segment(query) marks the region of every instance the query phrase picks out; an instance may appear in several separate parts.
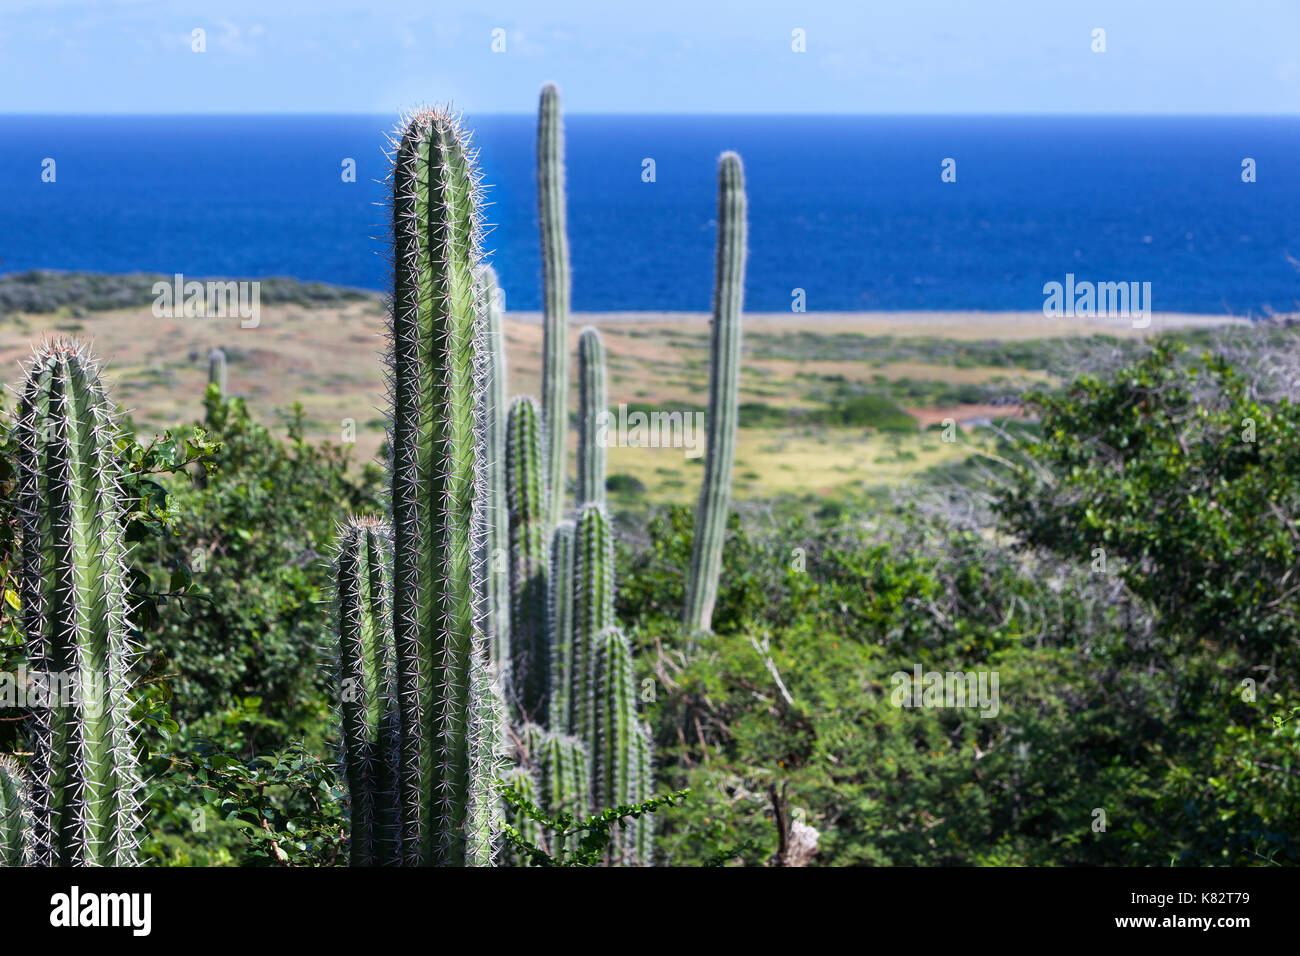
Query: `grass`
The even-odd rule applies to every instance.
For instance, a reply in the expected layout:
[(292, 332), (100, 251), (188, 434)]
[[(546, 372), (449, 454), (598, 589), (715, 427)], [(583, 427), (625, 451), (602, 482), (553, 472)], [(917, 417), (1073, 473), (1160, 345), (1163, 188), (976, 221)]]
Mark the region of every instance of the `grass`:
[[(922, 430), (942, 421), (1004, 415), (1021, 390), (1053, 381), (1061, 337), (1088, 338), (1083, 325), (1060, 324), (1050, 329), (1033, 317), (929, 316), (928, 335), (901, 334), (919, 321), (909, 316), (832, 314), (823, 316), (746, 316), (735, 497), (834, 496), (901, 482), (936, 469), (959, 468), (967, 452)], [(25, 273), (0, 276), (0, 357), (13, 370), (39, 336), (64, 328), (94, 342), (118, 402), (141, 424), (156, 429), (201, 418), (209, 348), (220, 345), (228, 355), (230, 392), (243, 397), (265, 422), (296, 401), (303, 405), (310, 438), (339, 441), (347, 419), (355, 423), (357, 461), (374, 459), (384, 439), (383, 310), (377, 295), (295, 280), (262, 280), (260, 325), (243, 330), (237, 321), (214, 318), (156, 318), (151, 309), (153, 275), (105, 276), (77, 273)], [(601, 328), (608, 356), (611, 410), (701, 411), (707, 390), (707, 324), (698, 316), (659, 314), (631, 322), (594, 315), (573, 316), (573, 345), (582, 326), (593, 322)], [(685, 459), (681, 449), (610, 448), (609, 465), (615, 503), (691, 502), (699, 492), (700, 459)], [(542, 329), (536, 315), (508, 315), (505, 326), (510, 394), (539, 395)], [(1135, 348), (1137, 337), (1106, 335), (1103, 340)], [(1208, 331), (1178, 332), (1192, 343), (1208, 340)]]

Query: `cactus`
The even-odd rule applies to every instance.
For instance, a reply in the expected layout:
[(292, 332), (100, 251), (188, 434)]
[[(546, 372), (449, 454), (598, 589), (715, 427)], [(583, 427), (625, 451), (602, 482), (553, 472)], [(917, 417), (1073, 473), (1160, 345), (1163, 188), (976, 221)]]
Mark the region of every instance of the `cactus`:
[(714, 298), (710, 340), (710, 364), (705, 469), (695, 524), (683, 622), (691, 634), (710, 631), (716, 597), (726, 526), (735, 450), (746, 237), (746, 199), (742, 166), (739, 156), (728, 151), (719, 160), (718, 228)]
[(209, 385), (216, 385), (219, 393), (223, 396), (227, 396), (227, 362), (225, 353), (222, 349), (214, 347), (208, 353), (209, 369)]
[(486, 495), (486, 321), (477, 274), (481, 252), (481, 201), (476, 162), (458, 118), (441, 109), (416, 112), (403, 125), (396, 140), (392, 183), (391, 408), (391, 497), (393, 513), (393, 616), (399, 727), (398, 782), (404, 862), (409, 864), (490, 865), (492, 855), (491, 818), (494, 736), (484, 617), (487, 603), (481, 550), (488, 526), (482, 503)]
[[(523, 767), (515, 766), (504, 775), (503, 782), (507, 785), (513, 787), (520, 798), (535, 805), (539, 805), (538, 785), (532, 773)], [(511, 807), (506, 810), (506, 822), (513, 826), (523, 840), (535, 846), (544, 843), (542, 825), (525, 813)], [(526, 866), (530, 864), (529, 858), (523, 854), (514, 854), (510, 860), (514, 865)]]
[(599, 332), (595, 328), (587, 327), (581, 332), (578, 342), (579, 372), (578, 449), (578, 471), (577, 500), (580, 507), (588, 503), (601, 504), (605, 503), (606, 437), (608, 410), (604, 349)]
[(547, 718), (546, 700), (549, 684), (550, 651), (546, 629), (548, 561), (546, 504), (541, 425), (536, 402), (527, 398), (516, 398), (508, 414), (506, 468), (509, 506), (510, 549), (512, 693), (510, 697), (523, 718), (545, 723)]
[(587, 742), (593, 741), (593, 710), (595, 706), (594, 677), (595, 653), (601, 633), (614, 625), (614, 595), (613, 540), (605, 508), (598, 505), (586, 505), (580, 511), (575, 534), (575, 556), (574, 617), (569, 728)]
[(552, 535), (549, 571), (549, 589), (547, 605), (547, 631), (550, 643), (550, 693), (548, 708), (551, 729), (564, 733), (572, 733), (571, 718), (571, 703), (574, 684), (574, 643), (573, 598), (576, 525), (571, 521), (564, 521), (558, 525)]
[(340, 529), (334, 564), (334, 579), (338, 634), (337, 670), (342, 764), (349, 792), (351, 848), (351, 863), (355, 866), (393, 865), (400, 862), (394, 780), (396, 768), (396, 708), (392, 694), (393, 640), (389, 611), (391, 532), (385, 523), (367, 517), (347, 520)]
[[(589, 753), (580, 739), (569, 735), (552, 733), (543, 738), (536, 760), (538, 775), (541, 806), (551, 818), (567, 812), (577, 820), (583, 820), (590, 810)], [(553, 856), (559, 856), (566, 848), (564, 839), (558, 834), (552, 834), (550, 851)]]
[(30, 796), (24, 776), (14, 760), (6, 756), (0, 756), (0, 867), (28, 866), (32, 861), (32, 822), (30, 816)]
[(124, 505), (115, 453), (117, 427), (95, 365), (83, 347), (63, 338), (41, 344), (26, 372), (16, 424), (18, 451), (17, 509), (22, 533), (21, 602), (26, 645), (33, 671), (48, 678), (50, 690), (68, 689), (35, 713), (35, 744), (31, 763), (35, 862), (40, 865), (135, 865), (140, 834), (139, 791), (129, 690), (135, 651), (129, 640), (127, 575), (122, 524)]
[(580, 819), (588, 812), (590, 804), (589, 756), (583, 742), (575, 736), (549, 732), (542, 740), (536, 760), (541, 786), (542, 807), (552, 816), (567, 812)]
[[(593, 777), (595, 805), (604, 808), (636, 803), (642, 799), (638, 778), (640, 770), (639, 750), (645, 743), (637, 716), (635, 688), (630, 646), (623, 632), (614, 626), (600, 632), (594, 646), (592, 677), (594, 705), (592, 731)], [(631, 862), (634, 855), (635, 824), (618, 827), (613, 836), (610, 857), (611, 862)]]
[(510, 674), (510, 582), (507, 558), (509, 550), (509, 516), (506, 475), (506, 351), (496, 273), (490, 266), (482, 266), (480, 272), (487, 322), (488, 371), (486, 413), (488, 538), (484, 551), (488, 598), (489, 649), (494, 678), (503, 686)]
[[(640, 723), (634, 740), (635, 750), (636, 788), (635, 802), (643, 802), (655, 796), (651, 735), (650, 729), (645, 723)], [(633, 824), (632, 847), (633, 861), (641, 865), (650, 866), (653, 862), (653, 832), (654, 814), (646, 813), (637, 818)]]
[(562, 518), (565, 489), (568, 416), (569, 363), (568, 322), (570, 283), (566, 221), (564, 138), (558, 88), (548, 83), (542, 88), (539, 106), (537, 145), (538, 197), (543, 266), (544, 304), (542, 390), (543, 421), (546, 437), (547, 483), (548, 487), (547, 524), (552, 527)]

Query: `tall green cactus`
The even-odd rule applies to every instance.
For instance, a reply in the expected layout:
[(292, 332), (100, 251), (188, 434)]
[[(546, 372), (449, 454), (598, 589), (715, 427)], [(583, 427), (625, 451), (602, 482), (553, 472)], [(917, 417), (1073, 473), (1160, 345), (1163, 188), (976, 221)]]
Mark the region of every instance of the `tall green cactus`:
[(550, 668), (550, 696), (548, 704), (550, 729), (571, 734), (571, 696), (573, 692), (574, 645), (574, 602), (575, 522), (565, 521), (558, 525), (552, 535), (549, 571), (549, 590), (547, 606), (547, 630), (551, 649)]
[(140, 834), (139, 786), (129, 688), (135, 651), (129, 639), (127, 575), (122, 523), (124, 504), (115, 452), (117, 425), (94, 363), (84, 347), (63, 338), (41, 344), (28, 368), (17, 415), (17, 508), (22, 534), (21, 601), (26, 647), (33, 671), (48, 678), (51, 691), (70, 689), (35, 712), (35, 744), (31, 762), (35, 861), (41, 865), (135, 865)]
[[(601, 631), (595, 642), (592, 668), (594, 705), (592, 731), (589, 739), (592, 743), (594, 798), (598, 807), (607, 808), (639, 802), (643, 797), (638, 778), (642, 768), (639, 752), (645, 743), (637, 717), (635, 685), (630, 646), (624, 634), (615, 626)], [(615, 833), (610, 856), (611, 862), (632, 863), (635, 850), (636, 825), (625, 825)]]
[(720, 573), (735, 453), (747, 221), (743, 169), (739, 155), (727, 151), (719, 160), (718, 227), (713, 314), (710, 339), (710, 372), (707, 417), (707, 442), (704, 477), (696, 516), (683, 622), (691, 634), (710, 631)]
[(502, 685), (508, 682), (510, 673), (510, 626), (509, 517), (506, 474), (506, 429), (507, 389), (506, 348), (498, 283), (495, 271), (485, 264), (479, 272), (487, 321), (487, 347), (488, 353), (486, 398), (487, 494), (486, 507), (488, 511), (487, 538), (484, 555), (488, 594), (489, 651), (495, 679)]
[(367, 518), (352, 518), (340, 527), (334, 564), (334, 580), (338, 636), (337, 673), (342, 764), (349, 793), (351, 849), (351, 863), (355, 866), (395, 865), (401, 862), (395, 789), (397, 713), (393, 692), (393, 637), (389, 606), (390, 592), (391, 531), (385, 522)]
[(28, 865), (32, 862), (32, 824), (30, 812), (30, 795), (25, 778), (15, 761), (7, 756), (0, 755), (0, 867), (12, 867)]
[(547, 477), (548, 490), (547, 523), (553, 527), (562, 517), (565, 491), (568, 420), (569, 361), (568, 320), (570, 292), (569, 260), (566, 221), (564, 135), (558, 87), (549, 83), (542, 87), (539, 106), (537, 145), (538, 198), (543, 267), (544, 304), (542, 389), (543, 418), (546, 435)]
[(579, 506), (590, 503), (605, 504), (605, 486), (608, 401), (605, 364), (605, 352), (599, 331), (589, 326), (581, 332), (578, 342), (579, 370), (578, 463), (577, 501)]
[(222, 397), (227, 396), (227, 361), (225, 353), (222, 349), (214, 347), (208, 353), (209, 367), (209, 385), (216, 385)]
[(485, 511), (487, 450), (485, 446), (486, 322), (476, 271), (481, 257), (481, 200), (476, 162), (458, 118), (442, 109), (418, 111), (403, 124), (396, 141), (392, 180), (391, 433), (391, 489), (394, 553), (393, 613), (399, 733), (398, 780), (404, 862), (409, 864), (490, 865), (493, 850), (490, 818), (478, 810), (491, 804), (493, 732), (484, 714), (492, 709), (485, 630), (486, 592), (481, 551), (488, 531)]
[(546, 723), (551, 652), (546, 629), (548, 564), (547, 507), (541, 421), (536, 403), (532, 399), (520, 397), (511, 404), (507, 422), (506, 476), (509, 503), (512, 667), (511, 699), (524, 719)]
[(594, 673), (596, 651), (601, 633), (614, 625), (614, 563), (613, 539), (606, 511), (601, 505), (585, 505), (579, 513), (575, 534), (574, 587), (573, 592), (574, 612), (572, 667), (568, 725), (575, 734), (590, 742), (593, 738), (595, 698)]

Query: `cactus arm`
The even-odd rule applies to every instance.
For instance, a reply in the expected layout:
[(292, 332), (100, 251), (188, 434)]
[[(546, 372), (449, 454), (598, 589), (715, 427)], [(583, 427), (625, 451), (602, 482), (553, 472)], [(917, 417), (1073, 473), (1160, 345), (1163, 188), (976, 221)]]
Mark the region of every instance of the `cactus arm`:
[(538, 197), (543, 266), (544, 306), (542, 387), (543, 421), (546, 437), (548, 500), (548, 524), (553, 527), (562, 517), (565, 488), (568, 418), (569, 362), (568, 321), (570, 290), (569, 259), (566, 220), (564, 134), (558, 88), (546, 83), (540, 95), (537, 144)]
[(536, 403), (530, 399), (520, 397), (513, 402), (508, 415), (506, 466), (509, 504), (512, 666), (511, 699), (524, 719), (546, 722), (551, 650), (548, 642), (546, 622), (549, 563), (547, 533), (547, 504), (541, 419)]
[[(582, 741), (575, 737), (557, 733), (550, 733), (542, 740), (538, 760), (539, 804), (552, 818), (566, 812), (578, 819), (584, 818), (590, 811), (590, 800), (588, 766), (590, 758)], [(558, 834), (552, 834), (551, 854), (558, 857), (566, 848), (564, 839)]]
[(741, 160), (735, 153), (724, 153), (719, 162), (718, 234), (713, 315), (710, 336), (710, 368), (705, 469), (696, 518), (684, 613), (684, 625), (692, 634), (710, 631), (721, 566), (735, 451), (746, 238), (746, 198)]
[(581, 332), (578, 343), (579, 371), (578, 453), (578, 505), (605, 504), (606, 440), (605, 431), (607, 427), (608, 403), (604, 346), (598, 331), (589, 327)]
[(548, 711), (551, 729), (564, 733), (572, 733), (571, 716), (573, 684), (574, 651), (573, 590), (574, 585), (575, 535), (576, 527), (573, 521), (565, 521), (557, 525), (552, 536), (548, 583), (547, 624), (551, 652), (550, 669), (550, 696)]
[(485, 403), (488, 486), (486, 505), (488, 512), (488, 538), (484, 553), (488, 593), (489, 649), (494, 678), (504, 684), (510, 672), (510, 586), (508, 557), (509, 545), (509, 513), (506, 483), (506, 433), (507, 387), (506, 350), (496, 275), (491, 266), (483, 266), (480, 271), (487, 321), (488, 377)]
[[(593, 775), (596, 806), (605, 808), (634, 803), (639, 799), (638, 776), (638, 741), (641, 737), (636, 711), (636, 697), (630, 646), (624, 634), (614, 626), (601, 632), (597, 639), (594, 658), (594, 696), (592, 738), (594, 756)], [(634, 825), (626, 825), (616, 829), (611, 846), (610, 861), (626, 863), (631, 860), (635, 834)]]
[(601, 633), (614, 625), (613, 539), (606, 510), (600, 505), (586, 505), (580, 511), (575, 534), (574, 628), (570, 701), (570, 725), (578, 736), (587, 741), (593, 740), (593, 711), (596, 705), (594, 669), (596, 665), (596, 653)]
[(371, 519), (351, 519), (340, 528), (334, 566), (334, 580), (338, 635), (337, 669), (341, 757), (349, 798), (352, 866), (390, 865), (400, 859), (393, 773), (396, 714), (392, 692), (393, 640), (389, 609), (390, 593), (391, 531), (385, 523)]
[[(640, 723), (635, 738), (636, 802), (644, 802), (655, 796), (651, 735), (648, 725)], [(637, 864), (647, 866), (653, 865), (653, 839), (655, 814), (647, 813), (636, 819), (633, 825), (633, 858)]]

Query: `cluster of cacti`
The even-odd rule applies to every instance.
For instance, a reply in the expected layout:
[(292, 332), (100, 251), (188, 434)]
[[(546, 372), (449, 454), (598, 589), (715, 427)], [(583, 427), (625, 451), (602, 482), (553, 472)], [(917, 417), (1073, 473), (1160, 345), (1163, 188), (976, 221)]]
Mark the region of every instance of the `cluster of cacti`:
[[(364, 687), (365, 693), (341, 709), (344, 761), (352, 802), (353, 862), (480, 864), (493, 862), (493, 828), (507, 818), (524, 839), (559, 853), (558, 835), (543, 833), (530, 817), (512, 810), (504, 818), (489, 786), (498, 777), (553, 816), (642, 802), (653, 794), (651, 739), (640, 717), (630, 642), (614, 620), (614, 538), (605, 504), (607, 386), (603, 343), (594, 328), (580, 335), (577, 491), (573, 520), (566, 520), (569, 274), (565, 215), (563, 137), (558, 91), (543, 87), (538, 128), (538, 187), (544, 286), (542, 402), (520, 397), (506, 408), (505, 347), (494, 272), (479, 262), (479, 199), (473, 159), (458, 123), (442, 111), (424, 111), (408, 120), (396, 145), (393, 179), (391, 535), (379, 521), (345, 525), (339, 552), (340, 679)], [(727, 153), (721, 162), (718, 249), (705, 473), (687, 593), (686, 621), (691, 634), (708, 629), (716, 590), (733, 458), (745, 236), (745, 200), (739, 159)], [(646, 813), (615, 834), (608, 862), (630, 864), (651, 861), (651, 817)], [(496, 763), (510, 735), (518, 765), (506, 772)]]
[(96, 367), (83, 346), (61, 339), (42, 344), (28, 369), (14, 429), (18, 444), (17, 510), (21, 528), (21, 602), (26, 651), (32, 672), (40, 676), (50, 700), (33, 711), (35, 734), (29, 769), (32, 861), (39, 865), (135, 865), (141, 827), (134, 726), (131, 718), (130, 667), (136, 652), (129, 638), (127, 576), (122, 522), (125, 506), (116, 454), (117, 424)]
[[(542, 90), (538, 134), (538, 182), (544, 270), (543, 397), (541, 413), (531, 399), (518, 399), (511, 405), (505, 456), (511, 556), (511, 697), (517, 717), (546, 724), (540, 744), (527, 741), (517, 754), (532, 776), (528, 785), (546, 812), (582, 815), (608, 805), (640, 802), (650, 796), (651, 780), (640, 774), (648, 759), (648, 739), (638, 721), (629, 650), (614, 656), (601, 655), (605, 633), (614, 626), (613, 533), (604, 507), (606, 390), (604, 350), (597, 330), (585, 329), (579, 337), (578, 473), (575, 520), (565, 520), (568, 356), (568, 268), (564, 216), (563, 138), (557, 90), (549, 84)], [(612, 862), (649, 861), (648, 829), (627, 828), (610, 858)], [(612, 731), (612, 714), (627, 731)], [(634, 840), (637, 831), (644, 837), (638, 848)], [(618, 787), (599, 783), (620, 780)]]
[[(487, 397), (492, 378), (486, 284), (481, 268), (481, 199), (475, 158), (457, 118), (445, 110), (423, 110), (406, 119), (395, 141), (391, 188), (393, 284), (390, 309), (390, 416), (391, 586), (372, 607), (388, 674), (370, 674), (381, 695), (365, 713), (342, 707), (344, 747), (353, 824), (354, 860), (389, 858), (404, 865), (491, 865), (500, 810), (493, 784), (500, 773), (501, 719), (489, 635), (493, 619), (489, 590), (494, 526), (485, 501), (492, 485), (488, 465), (492, 451)], [(341, 659), (352, 661), (369, 646), (355, 638), (357, 620), (340, 586), (339, 617)], [(370, 779), (352, 773), (346, 750), (374, 741), (382, 757)], [(381, 566), (390, 536), (387, 528), (366, 533)], [(392, 809), (384, 811), (370, 788), (382, 773)], [(344, 578), (349, 529), (344, 530), (338, 573)], [(370, 582), (383, 586), (389, 575), (375, 567)], [(368, 530), (384, 527), (379, 522), (362, 522)]]
[(743, 169), (739, 155), (728, 151), (719, 159), (718, 228), (713, 312), (710, 335), (710, 374), (706, 422), (707, 434), (703, 481), (695, 521), (690, 568), (687, 580), (684, 623), (690, 633), (709, 632), (717, 593), (735, 453), (735, 435), (737, 426), (741, 328), (747, 224)]

